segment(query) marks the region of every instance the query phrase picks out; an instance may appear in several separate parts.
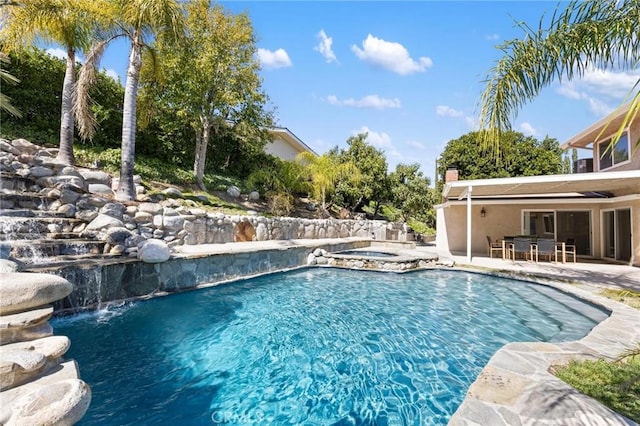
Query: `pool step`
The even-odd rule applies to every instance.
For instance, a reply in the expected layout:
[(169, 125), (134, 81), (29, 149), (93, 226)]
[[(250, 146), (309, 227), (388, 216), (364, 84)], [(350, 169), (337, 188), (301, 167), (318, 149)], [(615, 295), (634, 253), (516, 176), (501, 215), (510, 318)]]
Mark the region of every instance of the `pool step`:
[[(540, 311), (545, 312), (548, 318), (557, 323), (558, 327), (557, 331), (550, 334), (544, 333), (545, 329), (539, 329), (543, 324), (536, 324), (526, 323), (529, 327), (545, 336), (546, 340), (554, 342), (575, 340), (577, 336), (582, 337), (584, 328), (583, 325), (575, 323), (575, 315), (578, 315), (596, 324), (606, 318), (606, 314), (594, 307), (573, 297), (552, 288), (534, 284), (526, 288), (515, 285), (507, 288), (529, 302), (536, 309)], [(594, 312), (597, 311), (599, 315)]]
[(570, 295), (542, 285), (536, 287), (536, 291), (550, 295), (549, 297), (555, 297), (559, 292), (561, 296), (558, 301), (572, 310), (593, 321), (599, 323), (608, 317), (609, 315), (605, 310), (586, 301), (584, 301)]

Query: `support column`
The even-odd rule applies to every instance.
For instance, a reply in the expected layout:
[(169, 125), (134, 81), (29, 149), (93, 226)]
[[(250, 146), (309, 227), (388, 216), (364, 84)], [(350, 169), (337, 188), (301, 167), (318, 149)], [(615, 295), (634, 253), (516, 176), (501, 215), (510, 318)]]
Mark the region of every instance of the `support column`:
[(472, 204), (471, 200), (472, 192), (472, 187), (470, 184), (467, 189), (467, 248), (467, 262), (471, 264), (472, 258), (471, 250), (472, 222)]

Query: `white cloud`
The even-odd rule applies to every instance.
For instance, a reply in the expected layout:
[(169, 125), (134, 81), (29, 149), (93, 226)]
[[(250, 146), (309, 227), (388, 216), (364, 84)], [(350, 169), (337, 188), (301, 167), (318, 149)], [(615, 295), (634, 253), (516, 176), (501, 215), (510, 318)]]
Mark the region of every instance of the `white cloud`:
[(319, 40), (318, 45), (314, 47), (314, 50), (318, 51), (325, 59), (327, 63), (337, 62), (337, 58), (335, 54), (332, 49), (332, 41), (333, 43), (332, 37), (327, 36), (323, 29), (316, 35)]
[(420, 149), (418, 150), (422, 150), (426, 149), (425, 145), (422, 143), (417, 141), (411, 140), (412, 141), (408, 141), (407, 144), (408, 145), (413, 148)]
[(495, 33), (487, 35), (485, 37), (486, 40), (496, 41), (494, 40), (499, 40), (500, 38), (499, 34)]
[(596, 98), (591, 98), (591, 97), (587, 100), (589, 105), (590, 110), (595, 114), (599, 116), (605, 116), (614, 111), (616, 107), (613, 107), (602, 101)]
[(341, 100), (334, 95), (327, 96), (327, 102), (333, 105), (356, 107), (357, 108), (374, 108), (376, 109), (401, 108), (401, 101), (397, 98), (390, 99), (381, 97), (376, 94), (372, 95), (368, 95), (358, 100), (351, 98)]
[(115, 70), (111, 69), (104, 69), (105, 73), (116, 81), (119, 81), (119, 77), (120, 78), (118, 74)]
[(366, 140), (374, 146), (378, 148), (390, 148), (395, 151), (390, 137), (387, 133), (383, 132), (376, 132), (372, 130), (366, 126), (362, 126), (360, 129), (352, 131), (352, 135), (355, 136), (363, 133), (367, 133), (367, 136)]
[(524, 122), (519, 125), (519, 129), (524, 135), (529, 136), (534, 136), (537, 134), (537, 130), (529, 123), (528, 122)]
[(362, 42), (362, 49), (353, 44), (351, 48), (358, 58), (373, 65), (379, 66), (401, 75), (408, 75), (417, 72), (423, 72), (432, 65), (432, 60), (427, 57), (420, 57), (417, 61), (411, 58), (408, 51), (402, 44), (395, 42), (390, 42), (380, 39), (369, 34), (366, 39)]
[(586, 71), (582, 78), (564, 82), (559, 85), (556, 90), (557, 93), (567, 98), (586, 102), (593, 113), (598, 116), (603, 116), (613, 111), (618, 104), (624, 100), (640, 77), (640, 72), (621, 72), (602, 70), (593, 68)]
[(456, 110), (448, 106), (442, 105), (440, 105), (436, 107), (436, 113), (438, 116), (449, 117), (461, 117), (465, 114), (463, 112)]
[(587, 71), (580, 81), (588, 90), (611, 97), (618, 98), (622, 98), (627, 95), (633, 86), (640, 77), (640, 73), (617, 72), (594, 69)]
[(48, 48), (50, 49), (46, 49), (46, 54), (47, 52), (50, 56), (66, 60), (67, 56), (67, 52), (64, 50), (60, 48)]
[(265, 69), (274, 69), (292, 66), (292, 63), (287, 53), (284, 49), (280, 48), (274, 51), (271, 51), (267, 49), (259, 48), (258, 51), (258, 57), (261, 64)]
[(556, 91), (559, 94), (568, 98), (577, 100), (581, 99), (583, 95), (579, 91), (574, 88), (575, 84), (570, 82), (566, 82), (568, 83), (561, 84)]

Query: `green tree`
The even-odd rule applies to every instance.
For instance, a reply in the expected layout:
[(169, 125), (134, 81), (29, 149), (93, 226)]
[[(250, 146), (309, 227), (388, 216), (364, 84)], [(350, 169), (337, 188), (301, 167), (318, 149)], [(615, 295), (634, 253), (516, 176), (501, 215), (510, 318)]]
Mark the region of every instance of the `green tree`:
[[(11, 104), (11, 98), (4, 93), (0, 93), (0, 109), (7, 112), (15, 117), (20, 118), (22, 115), (18, 109)], [(0, 88), (3, 81), (5, 84), (14, 85), (18, 84), (20, 80), (5, 70), (3, 65), (0, 70)], [(10, 59), (8, 55), (0, 52), (0, 63), (5, 64), (10, 63)]]
[(305, 166), (311, 179), (311, 184), (313, 191), (313, 197), (321, 202), (323, 212), (327, 213), (326, 203), (327, 197), (335, 192), (335, 188), (340, 180), (359, 180), (359, 171), (353, 163), (347, 162), (341, 162), (336, 155), (329, 153), (319, 156), (306, 151), (298, 154), (297, 161)]
[[(531, 28), (522, 22), (517, 25), (524, 31), (524, 38), (511, 40), (500, 46), (503, 56), (490, 71), (485, 81), (487, 84), (480, 102), (480, 120), (484, 146), (493, 145), (499, 154), (502, 141), (501, 134), (511, 129), (511, 120), (525, 103), (535, 98), (541, 90), (555, 80), (568, 80), (581, 77), (592, 67), (629, 70), (638, 66), (640, 47), (640, 0), (595, 0), (587, 1), (573, 0), (567, 3), (560, 3), (546, 28), (542, 18), (538, 28)], [(612, 147), (640, 110), (640, 78), (634, 86), (635, 92), (632, 96), (629, 111), (612, 141)]]
[[(416, 217), (424, 219), (429, 219), (429, 210), (433, 210), (433, 202), (434, 198), (433, 189), (429, 187), (430, 183), (430, 179), (422, 174), (419, 163), (407, 164), (400, 163), (396, 167), (395, 171), (389, 175), (393, 206), (400, 210), (403, 220), (406, 221), (411, 217)], [(429, 221), (433, 222), (432, 217)], [(433, 227), (433, 223), (429, 224)]]
[(36, 39), (40, 39), (61, 44), (67, 52), (66, 67), (62, 89), (60, 128), (60, 148), (56, 159), (68, 164), (74, 164), (73, 146), (74, 128), (73, 99), (73, 92), (75, 81), (76, 52), (87, 48), (90, 43), (95, 14), (94, 3), (90, 0), (24, 0), (15, 3), (13, 6), (3, 7), (1, 19), (4, 24), (0, 33), (1, 43), (5, 49), (10, 51), (23, 48), (32, 44)]
[(333, 151), (342, 163), (353, 163), (359, 172), (359, 180), (339, 180), (336, 190), (337, 194), (349, 208), (353, 212), (372, 201), (375, 203), (375, 215), (379, 209), (380, 203), (388, 198), (387, 169), (387, 162), (383, 151), (377, 149), (366, 142), (367, 133), (350, 137), (347, 141), (348, 148), (338, 151), (336, 146)]
[(526, 136), (518, 132), (508, 131), (501, 134), (500, 144), (501, 148), (501, 154), (497, 160), (490, 155), (482, 146), (482, 132), (471, 132), (459, 138), (448, 142), (442, 154), (439, 163), (439, 174), (441, 178), (438, 184), (440, 193), (447, 168), (454, 166), (458, 169), (458, 175), (460, 180), (556, 174), (563, 172), (562, 152), (556, 139), (546, 137), (541, 141), (531, 136)]
[[(60, 91), (65, 75), (65, 60), (53, 57), (41, 49), (30, 47), (23, 50), (11, 52), (9, 56), (11, 60), (5, 67), (12, 75), (21, 76), (21, 83), (15, 86), (3, 85), (3, 93), (10, 97), (15, 107), (23, 113), (21, 118), (2, 113), (1, 130), (3, 136), (11, 138), (23, 137), (48, 146), (57, 146), (59, 142), (59, 127), (61, 111)], [(89, 93), (94, 102), (92, 109), (97, 118), (97, 123), (100, 129), (93, 141), (95, 145), (118, 148), (121, 129), (123, 88), (119, 83), (105, 73), (101, 72), (96, 75), (96, 83)]]
[(101, 12), (99, 16), (101, 25), (107, 28), (108, 32), (102, 40), (93, 45), (87, 57), (78, 81), (78, 102), (76, 110), (81, 136), (91, 138), (95, 132), (95, 118), (90, 114), (88, 90), (95, 81), (95, 71), (102, 54), (111, 41), (123, 37), (128, 39), (130, 43), (129, 59), (124, 92), (120, 176), (115, 198), (121, 201), (133, 200), (136, 196), (133, 181), (135, 154), (137, 98), (142, 61), (142, 53), (144, 49), (151, 49), (149, 42), (154, 35), (158, 37), (178, 38), (182, 35), (184, 16), (177, 0), (116, 0), (110, 1), (102, 0), (94, 2)]
[(155, 45), (161, 64), (162, 84), (158, 84), (150, 72), (143, 72), (144, 97), (149, 99), (142, 104), (148, 105), (152, 111), (157, 108), (176, 110), (177, 116), (193, 128), (195, 135), (195, 151), (193, 169), (196, 182), (201, 189), (205, 190), (203, 181), (208, 149), (211, 140), (227, 137), (237, 143), (243, 139), (259, 145), (259, 152), (270, 139), (268, 129), (273, 123), (272, 114), (264, 109), (268, 97), (261, 88), (261, 80), (258, 74), (259, 64), (256, 54), (255, 39), (251, 22), (247, 14), (232, 15), (219, 5), (211, 7), (208, 0), (195, 0), (186, 4), (186, 35), (178, 44), (159, 37)]

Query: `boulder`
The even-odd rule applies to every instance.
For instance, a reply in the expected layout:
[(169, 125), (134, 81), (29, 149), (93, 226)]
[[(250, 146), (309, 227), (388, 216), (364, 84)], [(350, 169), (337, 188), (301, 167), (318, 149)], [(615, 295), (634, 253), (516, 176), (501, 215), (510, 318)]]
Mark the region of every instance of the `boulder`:
[(117, 219), (121, 220), (125, 212), (125, 206), (121, 204), (117, 203), (108, 203), (100, 208), (100, 213), (103, 214), (108, 215)]
[(227, 188), (227, 194), (234, 198), (236, 198), (240, 197), (241, 193), (240, 189), (236, 186), (231, 186)]
[(25, 328), (45, 322), (53, 315), (53, 307), (51, 306), (40, 307), (40, 308), (14, 314), (0, 316), (0, 331), (5, 330)]
[(123, 227), (111, 227), (106, 232), (106, 242), (112, 245), (119, 245), (124, 244), (127, 239), (132, 235), (130, 231)]
[(1, 259), (0, 260), (0, 273), (11, 272), (17, 272), (18, 268), (18, 264), (14, 262), (4, 258), (3, 258)]
[(4, 139), (0, 139), (0, 150), (6, 152), (16, 155), (20, 155), (20, 150), (15, 147), (8, 142), (8, 141)]
[(56, 209), (57, 212), (62, 214), (64, 217), (71, 218), (75, 217), (76, 212), (77, 210), (74, 204), (65, 204), (60, 206), (60, 207)]
[(106, 185), (110, 187), (112, 183), (112, 177), (107, 173), (102, 171), (96, 170), (92, 170), (84, 169), (79, 171), (80, 174), (88, 184), (101, 184)]
[(138, 205), (138, 211), (143, 212), (154, 214), (162, 212), (163, 208), (160, 204), (156, 203), (153, 203), (145, 202)]
[(163, 222), (162, 223), (164, 228), (168, 230), (174, 230), (174, 231), (182, 229), (184, 224), (184, 220), (182, 216), (166, 216), (166, 214), (163, 218)]
[(124, 227), (124, 222), (109, 215), (100, 213), (96, 216), (87, 226), (86, 230), (100, 230), (105, 228), (116, 227)]
[[(80, 197), (80, 193), (77, 192), (70, 189), (63, 189), (59, 191), (60, 193), (60, 199), (61, 203), (65, 204), (76, 203)], [(81, 208), (81, 205), (77, 206)]]
[(48, 385), (36, 388), (31, 392), (17, 399), (11, 406), (11, 416), (4, 424), (8, 426), (25, 425), (72, 425), (78, 422), (85, 414), (90, 404), (91, 398), (91, 392), (89, 387), (84, 381), (77, 379), (67, 379)]
[(52, 176), (55, 172), (51, 169), (46, 167), (38, 166), (34, 166), (29, 169), (30, 171), (30, 175), (35, 178), (38, 178)]
[(255, 191), (251, 191), (248, 196), (248, 200), (253, 201), (257, 201), (260, 199), (260, 195), (259, 192)]
[(34, 154), (37, 152), (40, 147), (39, 146), (32, 143), (25, 139), (19, 138), (21, 139), (16, 139), (11, 142), (11, 145), (18, 150), (23, 153)]
[(182, 192), (176, 188), (170, 187), (162, 191), (162, 193), (169, 197), (176, 198), (182, 198), (183, 196)]
[(138, 245), (138, 258), (146, 263), (159, 263), (167, 261), (170, 257), (170, 249), (167, 243), (164, 241), (156, 239), (149, 239)]
[(40, 273), (31, 273), (9, 272), (0, 274), (0, 315), (12, 314), (43, 305), (62, 299), (71, 293), (73, 289), (73, 285), (65, 279), (55, 275)]
[(76, 176), (70, 175), (61, 175), (57, 176), (52, 176), (39, 178), (36, 183), (42, 187), (55, 187), (61, 189), (65, 188), (70, 189), (76, 190), (76, 192), (84, 192), (86, 189), (85, 183), (82, 178)]
[(94, 194), (100, 195), (101, 196), (112, 197), (115, 195), (113, 191), (110, 186), (104, 184), (98, 183), (89, 183), (88, 186), (88, 192)]
[(60, 172), (60, 174), (63, 175), (75, 176), (84, 179), (82, 176), (75, 167), (71, 166), (65, 166)]

